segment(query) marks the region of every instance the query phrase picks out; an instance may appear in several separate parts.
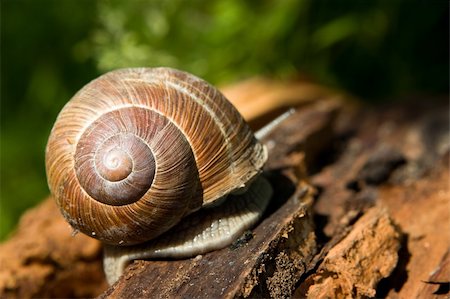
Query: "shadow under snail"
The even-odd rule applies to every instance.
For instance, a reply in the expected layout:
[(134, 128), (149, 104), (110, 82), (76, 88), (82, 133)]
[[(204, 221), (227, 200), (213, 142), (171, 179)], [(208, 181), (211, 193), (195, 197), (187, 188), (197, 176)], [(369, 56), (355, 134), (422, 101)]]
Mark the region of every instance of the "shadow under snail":
[(168, 68), (134, 68), (116, 70), (99, 77), (86, 85), (67, 103), (58, 116), (50, 135), (46, 150), (46, 168), (49, 187), (64, 217), (74, 229), (100, 240), (105, 244), (104, 267), (108, 282), (113, 283), (121, 274), (128, 263), (136, 259), (163, 258), (185, 258), (226, 247), (259, 220), (272, 194), (271, 186), (261, 173), (267, 158), (267, 149), (257, 139), (236, 109), (217, 89), (191, 74)]

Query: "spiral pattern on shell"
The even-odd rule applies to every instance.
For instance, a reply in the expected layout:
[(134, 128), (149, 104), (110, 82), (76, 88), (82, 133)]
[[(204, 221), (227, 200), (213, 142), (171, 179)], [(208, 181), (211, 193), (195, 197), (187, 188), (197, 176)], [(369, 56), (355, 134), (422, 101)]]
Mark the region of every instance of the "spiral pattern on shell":
[(182, 218), (203, 206), (211, 203), (244, 186), (260, 172), (266, 158), (264, 147), (257, 141), (241, 116), (219, 91), (204, 81), (187, 73), (168, 68), (138, 68), (113, 71), (94, 80), (81, 89), (61, 111), (53, 128), (46, 148), (46, 167), (49, 186), (64, 216), (74, 228), (110, 244), (123, 245), (137, 244), (152, 239), (166, 231)]

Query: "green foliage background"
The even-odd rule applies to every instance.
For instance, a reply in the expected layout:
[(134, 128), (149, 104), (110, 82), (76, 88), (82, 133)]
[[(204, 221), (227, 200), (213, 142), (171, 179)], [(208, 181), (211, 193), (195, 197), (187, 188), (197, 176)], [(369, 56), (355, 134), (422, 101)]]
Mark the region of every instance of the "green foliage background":
[(58, 112), (74, 93), (86, 83), (102, 73), (120, 67), (145, 66), (171, 66), (191, 72), (213, 83), (227, 83), (251, 76), (261, 74), (283, 78), (299, 73), (305, 74), (324, 84), (344, 89), (366, 100), (376, 100), (392, 98), (406, 94), (425, 93), (448, 94), (448, 1), (384, 0), (364, 1), (356, 0), (250, 1), (238, 0), (192, 1), (172, 0), (134, 1), (42, 0), (1, 0), (1, 180), (0, 239), (6, 237), (23, 211), (48, 195), (44, 166), (44, 151), (47, 137)]

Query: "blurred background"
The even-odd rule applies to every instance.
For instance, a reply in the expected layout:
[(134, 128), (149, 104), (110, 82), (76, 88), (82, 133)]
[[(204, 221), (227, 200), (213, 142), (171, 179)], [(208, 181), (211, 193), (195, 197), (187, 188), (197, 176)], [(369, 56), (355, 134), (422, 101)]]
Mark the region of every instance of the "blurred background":
[(214, 84), (224, 85), (257, 75), (281, 79), (304, 76), (324, 85), (343, 90), (371, 104), (399, 99), (405, 100), (418, 95), (448, 95), (449, 73), (449, 18), (448, 1), (440, 0), (385, 0), (363, 1), (358, 0), (246, 1), (239, 0), (191, 1), (174, 0), (133, 1), (47, 0), (43, 1), (1, 0), (1, 81), (0, 240), (5, 239), (14, 227), (23, 211), (36, 204), (48, 195), (44, 164), (44, 152), (47, 138), (58, 112), (79, 88), (102, 73), (119, 67), (148, 66), (169, 66), (185, 70), (201, 77)]

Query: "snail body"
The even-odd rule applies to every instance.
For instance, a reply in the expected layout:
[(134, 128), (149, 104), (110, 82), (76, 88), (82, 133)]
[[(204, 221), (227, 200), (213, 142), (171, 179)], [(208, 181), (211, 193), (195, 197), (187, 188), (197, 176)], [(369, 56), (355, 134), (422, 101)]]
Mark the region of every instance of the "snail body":
[[(267, 157), (266, 149), (255, 137), (238, 112), (219, 91), (204, 81), (190, 74), (169, 68), (137, 68), (112, 71), (92, 81), (80, 90), (66, 105), (60, 113), (50, 135), (46, 150), (46, 168), (49, 187), (63, 215), (74, 229), (96, 238), (109, 245), (111, 256), (117, 256), (116, 246), (133, 246), (139, 248), (150, 241), (153, 252), (165, 252), (161, 248), (174, 248), (180, 241), (157, 241), (159, 236), (172, 229), (185, 218), (193, 218), (196, 211), (202, 209), (201, 214), (207, 214), (222, 202), (235, 202), (244, 206), (243, 210), (251, 210), (256, 215), (245, 225), (224, 234), (229, 236), (237, 234), (256, 221), (264, 209), (270, 195), (270, 185), (259, 176)], [(225, 246), (230, 237), (222, 237), (221, 241), (206, 241), (209, 245), (199, 245), (199, 250), (187, 253), (179, 249), (158, 256), (184, 257)], [(205, 234), (205, 228), (185, 235)], [(224, 221), (224, 214), (217, 213), (218, 221)], [(204, 227), (217, 225), (214, 220)]]
[(115, 246), (105, 246), (103, 263), (107, 279), (110, 285), (118, 279), (128, 264), (134, 260), (141, 259), (168, 258), (187, 258), (226, 247), (241, 236), (244, 232), (250, 228), (259, 220), (267, 205), (272, 194), (272, 188), (265, 178), (261, 176), (252, 183), (245, 193), (233, 195), (229, 195), (222, 204), (200, 210), (188, 216), (163, 235), (155, 239), (145, 243), (127, 247)]

